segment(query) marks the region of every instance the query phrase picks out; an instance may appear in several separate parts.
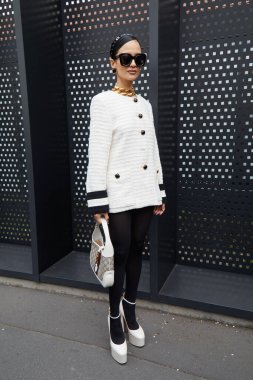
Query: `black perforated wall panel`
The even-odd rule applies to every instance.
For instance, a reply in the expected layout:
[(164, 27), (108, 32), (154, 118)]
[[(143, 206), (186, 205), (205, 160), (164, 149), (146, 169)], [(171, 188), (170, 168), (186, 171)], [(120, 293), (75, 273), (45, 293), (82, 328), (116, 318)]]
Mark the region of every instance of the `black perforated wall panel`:
[(159, 271), (159, 281), (163, 281), (167, 277), (170, 270), (175, 261), (176, 251), (176, 178), (177, 136), (178, 110), (177, 106), (178, 94), (178, 65), (179, 43), (179, 4), (178, 0), (163, 0), (159, 1), (158, 52), (158, 136), (160, 151), (160, 155), (163, 166), (164, 182), (168, 201), (165, 213), (159, 220), (158, 231), (158, 250), (160, 270)]
[[(62, 1), (63, 13), (63, 27), (65, 51), (66, 80), (68, 105), (72, 182), (73, 228), (74, 250), (89, 250), (91, 233), (95, 220), (87, 213), (85, 188), (86, 172), (88, 160), (89, 109), (91, 98), (97, 93), (112, 88), (115, 83), (115, 77), (109, 65), (109, 51), (112, 40), (120, 33), (133, 33), (140, 39), (143, 50), (149, 54), (149, 30), (148, 26), (149, 12), (149, 2), (135, 0), (113, 1), (105, 1), (97, 0), (79, 2), (81, 1)], [(134, 84), (136, 91), (148, 99), (149, 92), (148, 78), (149, 74), (149, 59), (147, 65), (143, 68), (141, 76)], [(146, 240), (145, 251), (147, 256), (149, 242)]]
[(233, 2), (228, 0), (196, 1), (186, 0), (181, 3), (181, 30), (180, 34), (183, 44), (210, 40), (210, 41), (225, 38), (233, 38), (240, 35), (249, 34), (253, 33), (253, 22), (252, 24), (253, 10), (252, 3), (250, 0), (234, 1)]
[(67, 113), (62, 26), (61, 0), (36, 1), (30, 0), (22, 0), (20, 4), (20, 12), (17, 16), (17, 25), (21, 22), (22, 36), (18, 35), (18, 52), (21, 65), (23, 54), (24, 58), (22, 84), (22, 99), (24, 106), (25, 128), (27, 139), (31, 141), (27, 145), (29, 176), (29, 187), (31, 194), (31, 220), (34, 263), (38, 262), (38, 271), (43, 271), (72, 250), (71, 200), (70, 191), (70, 175)]
[(253, 156), (253, 123), (252, 79), (253, 55), (252, 21), (253, 5), (248, 1), (237, 2), (219, 1), (201, 3), (186, 1), (181, 4), (181, 12), (180, 93), (178, 144), (178, 259), (179, 263), (204, 266), (217, 269), (251, 273), (253, 268)]
[(17, 57), (16, 36), (14, 18), (13, 1), (9, 0), (3, 0), (0, 4), (0, 105), (0, 210), (0, 241), (6, 243), (15, 243), (29, 245), (31, 243), (30, 230), (28, 196), (27, 178), (26, 157), (22, 110), (20, 87), (20, 76)]

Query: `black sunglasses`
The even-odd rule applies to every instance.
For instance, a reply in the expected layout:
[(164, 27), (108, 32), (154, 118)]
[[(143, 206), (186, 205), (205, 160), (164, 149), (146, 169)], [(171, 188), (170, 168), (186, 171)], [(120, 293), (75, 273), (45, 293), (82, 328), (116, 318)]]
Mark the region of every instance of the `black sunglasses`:
[(127, 53), (122, 53), (116, 56), (115, 55), (115, 59), (119, 58), (122, 66), (129, 67), (133, 59), (134, 59), (135, 63), (137, 67), (141, 67), (145, 65), (146, 61), (146, 54), (144, 53), (140, 53), (133, 56), (131, 54)]

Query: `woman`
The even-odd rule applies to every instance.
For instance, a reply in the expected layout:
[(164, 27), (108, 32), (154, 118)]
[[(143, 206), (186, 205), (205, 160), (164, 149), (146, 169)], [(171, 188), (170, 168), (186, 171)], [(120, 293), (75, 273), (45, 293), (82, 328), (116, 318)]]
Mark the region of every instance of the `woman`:
[[(140, 95), (135, 94), (133, 83), (138, 77), (146, 61), (146, 55), (142, 53), (140, 44), (137, 38), (130, 34), (122, 34), (113, 40), (110, 51), (110, 64), (116, 76), (116, 84), (112, 89), (99, 93), (92, 98), (90, 110), (89, 160), (86, 183), (88, 211), (93, 214), (96, 221), (100, 224), (102, 216), (106, 219), (114, 249), (115, 274), (114, 285), (109, 288), (109, 310), (108, 321), (111, 351), (113, 358), (120, 363), (127, 363), (127, 346), (123, 328), (123, 321), (127, 329), (130, 343), (139, 347), (143, 346), (145, 342), (145, 335), (143, 330), (136, 320), (135, 305), (142, 263), (142, 253), (144, 242), (153, 214), (162, 215), (165, 209), (166, 196), (163, 184), (163, 176), (155, 131), (151, 104)], [(126, 284), (124, 296), (121, 300), (124, 282), (126, 276)]]

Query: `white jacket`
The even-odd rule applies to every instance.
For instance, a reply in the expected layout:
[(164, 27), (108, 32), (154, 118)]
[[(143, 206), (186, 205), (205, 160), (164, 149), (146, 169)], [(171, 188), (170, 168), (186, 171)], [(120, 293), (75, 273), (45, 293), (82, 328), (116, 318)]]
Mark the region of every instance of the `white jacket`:
[(166, 202), (166, 196), (163, 183), (163, 176), (154, 124), (152, 108), (151, 103), (140, 95), (133, 97), (124, 96), (107, 89), (92, 98), (90, 106), (90, 129), (88, 153), (88, 164), (86, 182), (86, 186), (88, 209), (89, 213), (118, 212), (153, 205), (159, 205)]

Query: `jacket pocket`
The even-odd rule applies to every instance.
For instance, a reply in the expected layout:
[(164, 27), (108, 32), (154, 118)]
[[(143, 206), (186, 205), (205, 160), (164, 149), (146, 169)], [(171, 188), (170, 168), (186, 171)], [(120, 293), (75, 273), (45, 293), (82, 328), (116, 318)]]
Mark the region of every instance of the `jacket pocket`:
[(133, 190), (133, 186), (130, 169), (126, 168), (117, 168), (109, 170), (107, 178), (108, 194), (110, 198), (110, 203), (115, 202), (119, 205), (132, 204), (134, 197)]

